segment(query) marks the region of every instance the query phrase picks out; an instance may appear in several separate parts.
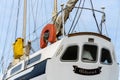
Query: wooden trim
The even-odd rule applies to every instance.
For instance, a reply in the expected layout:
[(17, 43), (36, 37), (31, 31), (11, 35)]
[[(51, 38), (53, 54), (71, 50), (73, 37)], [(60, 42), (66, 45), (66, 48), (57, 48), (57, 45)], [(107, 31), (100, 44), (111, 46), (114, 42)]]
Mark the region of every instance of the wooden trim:
[(108, 37), (104, 35), (98, 34), (100, 33), (88, 32), (80, 32), (78, 33), (68, 34), (68, 37), (71, 37), (81, 35), (92, 35), (100, 37), (106, 40), (111, 42), (111, 39)]

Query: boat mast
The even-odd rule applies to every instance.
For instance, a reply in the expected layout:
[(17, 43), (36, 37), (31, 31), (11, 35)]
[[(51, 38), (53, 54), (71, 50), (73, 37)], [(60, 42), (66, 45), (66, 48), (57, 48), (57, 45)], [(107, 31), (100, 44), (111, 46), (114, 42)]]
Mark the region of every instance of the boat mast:
[(54, 0), (54, 7), (52, 15), (52, 19), (53, 23), (54, 23), (58, 15), (57, 16), (58, 11), (57, 4), (57, 0)]
[(22, 34), (24, 41), (24, 47), (26, 44), (26, 21), (27, 9), (27, 0), (24, 0), (24, 9), (23, 22), (23, 30)]
[(62, 15), (62, 20), (63, 32), (63, 36), (65, 36), (65, 30), (64, 17), (64, 4), (61, 5)]

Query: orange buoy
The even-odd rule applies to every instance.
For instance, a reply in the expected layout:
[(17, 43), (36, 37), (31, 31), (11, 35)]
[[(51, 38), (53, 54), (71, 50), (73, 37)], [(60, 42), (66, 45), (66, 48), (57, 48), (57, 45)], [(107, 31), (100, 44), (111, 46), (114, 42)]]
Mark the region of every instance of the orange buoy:
[(47, 24), (43, 29), (41, 34), (40, 43), (40, 48), (45, 48), (46, 47), (48, 42), (53, 43), (56, 41), (56, 30), (54, 24)]

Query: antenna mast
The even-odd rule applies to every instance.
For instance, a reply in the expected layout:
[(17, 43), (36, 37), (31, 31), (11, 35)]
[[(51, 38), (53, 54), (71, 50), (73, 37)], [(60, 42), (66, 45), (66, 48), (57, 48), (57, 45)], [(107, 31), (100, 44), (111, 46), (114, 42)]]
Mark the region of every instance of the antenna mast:
[(27, 0), (24, 0), (24, 9), (23, 22), (23, 34), (22, 35), (24, 39), (24, 45), (26, 45), (26, 21), (27, 9)]
[(54, 0), (54, 9), (52, 14), (52, 18), (53, 22), (54, 23), (57, 17), (58, 10), (56, 9), (58, 9), (57, 6), (57, 0)]

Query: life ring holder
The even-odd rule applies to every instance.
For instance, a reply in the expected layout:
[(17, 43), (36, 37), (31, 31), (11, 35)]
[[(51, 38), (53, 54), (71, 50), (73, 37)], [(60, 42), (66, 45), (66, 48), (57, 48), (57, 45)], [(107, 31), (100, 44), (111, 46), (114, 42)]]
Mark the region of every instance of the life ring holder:
[[(56, 40), (56, 29), (54, 25), (55, 24), (48, 24), (43, 28), (40, 38), (40, 48), (45, 48), (47, 45), (49, 41), (51, 44), (55, 42)], [(45, 38), (45, 33), (48, 33), (47, 43), (46, 41)]]

